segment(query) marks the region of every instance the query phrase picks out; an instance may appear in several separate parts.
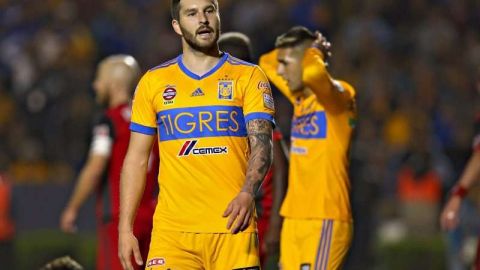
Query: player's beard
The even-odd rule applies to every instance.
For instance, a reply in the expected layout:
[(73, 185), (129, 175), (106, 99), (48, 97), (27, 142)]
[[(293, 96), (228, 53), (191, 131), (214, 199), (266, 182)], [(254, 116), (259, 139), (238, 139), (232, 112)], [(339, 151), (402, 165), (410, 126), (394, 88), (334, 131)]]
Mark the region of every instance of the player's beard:
[(217, 44), (219, 37), (220, 33), (220, 29), (219, 25), (216, 29), (206, 26), (213, 30), (214, 35), (215, 35), (213, 40), (211, 42), (203, 44), (196, 39), (197, 35), (197, 33), (192, 33), (187, 30), (180, 25), (181, 30), (184, 38), (186, 42), (192, 49), (206, 53), (207, 53), (213, 50), (217, 50)]

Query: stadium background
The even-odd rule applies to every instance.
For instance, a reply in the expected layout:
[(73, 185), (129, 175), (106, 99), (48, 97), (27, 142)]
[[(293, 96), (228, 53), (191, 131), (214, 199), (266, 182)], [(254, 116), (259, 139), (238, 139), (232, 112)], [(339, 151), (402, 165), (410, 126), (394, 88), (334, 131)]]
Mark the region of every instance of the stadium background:
[[(359, 122), (352, 149), (352, 164), (353, 202), (356, 221), (355, 239), (346, 269), (448, 269), (447, 263), (459, 250), (462, 243), (470, 243), (463, 252), (468, 259), (475, 245), (455, 236), (442, 234), (438, 225), (438, 213), (446, 192), (461, 171), (470, 152), (475, 111), (479, 104), (475, 86), (480, 64), (480, 2), (473, 0), (371, 0), (365, 1), (333, 0), (220, 0), (223, 31), (241, 31), (251, 36), (256, 57), (270, 49), (276, 36), (294, 25), (303, 25), (313, 30), (321, 30), (333, 43), (332, 75), (352, 83), (358, 91)], [(93, 269), (95, 229), (92, 200), (82, 210), (79, 222), (80, 233), (74, 236), (62, 234), (58, 228), (59, 215), (86, 154), (90, 123), (96, 111), (91, 84), (95, 65), (101, 58), (114, 53), (128, 53), (136, 56), (144, 70), (176, 56), (180, 47), (180, 40), (170, 28), (169, 0), (44, 0), (0, 0), (0, 171), (9, 172), (14, 183), (14, 203), (17, 234), (15, 240), (17, 269), (34, 269), (44, 262), (60, 255), (71, 254), (89, 269)], [(417, 180), (418, 190), (399, 189), (405, 169), (431, 173), (432, 178)], [(288, 138), (291, 107), (279, 96), (277, 121)], [(476, 236), (476, 200), (470, 200), (472, 208), (465, 209), (467, 220), (461, 229), (468, 235)], [(422, 181), (432, 181), (441, 189), (425, 188)], [(447, 244), (448, 237), (459, 245)]]

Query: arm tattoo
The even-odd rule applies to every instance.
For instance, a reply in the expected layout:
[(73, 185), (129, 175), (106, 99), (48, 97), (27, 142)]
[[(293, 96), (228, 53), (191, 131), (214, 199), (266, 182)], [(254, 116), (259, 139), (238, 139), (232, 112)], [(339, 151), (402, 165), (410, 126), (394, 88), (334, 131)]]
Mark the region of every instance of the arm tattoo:
[(242, 191), (255, 195), (269, 168), (270, 168), (272, 160), (272, 125), (270, 121), (262, 119), (257, 119), (248, 122), (247, 126), (248, 136), (251, 152), (249, 158), (246, 176), (246, 182), (242, 189)]

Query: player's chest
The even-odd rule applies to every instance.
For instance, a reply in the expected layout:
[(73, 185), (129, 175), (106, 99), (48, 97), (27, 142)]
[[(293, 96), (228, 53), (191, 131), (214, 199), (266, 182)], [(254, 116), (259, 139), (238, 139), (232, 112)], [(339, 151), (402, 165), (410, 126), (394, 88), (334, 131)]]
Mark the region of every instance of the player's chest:
[(327, 137), (327, 124), (328, 126), (327, 116), (324, 109), (322, 105), (318, 103), (315, 99), (308, 99), (297, 103), (294, 107), (294, 113), (292, 121), (292, 128), (291, 133), (293, 138), (312, 139), (323, 139)]
[(215, 79), (210, 80), (201, 80), (197, 81), (193, 80), (181, 80), (174, 83), (167, 83), (160, 85), (156, 91), (154, 102), (156, 112), (159, 112), (179, 108), (213, 106), (243, 106), (243, 87), (237, 80), (231, 79)]

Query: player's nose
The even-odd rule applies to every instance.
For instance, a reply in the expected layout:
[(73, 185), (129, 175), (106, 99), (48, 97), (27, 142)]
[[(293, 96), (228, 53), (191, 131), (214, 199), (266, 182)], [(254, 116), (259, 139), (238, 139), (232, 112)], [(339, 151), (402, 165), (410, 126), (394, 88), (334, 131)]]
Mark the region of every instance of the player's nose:
[(279, 64), (277, 68), (277, 74), (282, 77), (284, 77), (284, 73), (285, 75), (284, 70), (285, 70), (283, 66), (284, 65)]
[(208, 25), (209, 25), (209, 20), (207, 14), (203, 12), (200, 12), (199, 16), (199, 20), (201, 24)]

